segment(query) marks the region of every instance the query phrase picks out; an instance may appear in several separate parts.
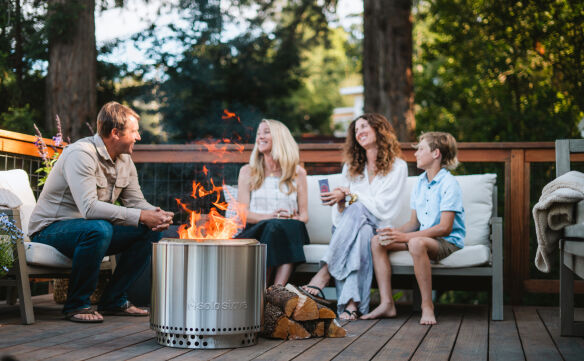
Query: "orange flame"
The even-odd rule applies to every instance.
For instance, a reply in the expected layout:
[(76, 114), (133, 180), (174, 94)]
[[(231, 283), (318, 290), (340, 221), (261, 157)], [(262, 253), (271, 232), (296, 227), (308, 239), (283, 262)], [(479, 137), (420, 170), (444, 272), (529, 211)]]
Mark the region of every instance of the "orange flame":
[[(209, 195), (216, 194), (216, 200), (211, 202), (213, 206), (208, 215), (202, 215), (201, 212), (190, 210), (180, 199), (176, 199), (178, 205), (183, 209), (190, 214), (189, 220), (189, 224), (184, 224), (180, 226), (178, 231), (180, 239), (191, 239), (195, 240), (214, 239), (232, 239), (236, 233), (244, 228), (246, 223), (246, 207), (237, 203), (234, 197), (226, 190), (226, 197), (228, 202), (219, 202), (220, 198), (220, 193), (224, 187), (217, 187), (211, 178), (211, 189), (207, 190), (199, 182), (193, 182), (193, 191), (190, 195), (195, 199)], [(221, 215), (218, 210), (226, 211), (228, 207), (231, 203), (236, 213), (236, 217), (230, 218), (226, 218)]]
[(223, 112), (222, 119), (224, 120), (232, 118), (235, 118), (238, 122), (242, 122), (240, 120), (240, 118), (236, 113), (230, 112), (228, 109), (224, 109)]

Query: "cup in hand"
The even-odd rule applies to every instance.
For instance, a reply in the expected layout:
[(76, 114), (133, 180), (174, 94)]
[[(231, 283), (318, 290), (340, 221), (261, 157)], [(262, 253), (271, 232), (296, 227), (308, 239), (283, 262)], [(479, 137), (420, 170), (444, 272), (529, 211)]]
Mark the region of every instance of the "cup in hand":
[(393, 228), (391, 224), (382, 222), (376, 230), (377, 236), (378, 234), (379, 243), (383, 246), (385, 246), (391, 243), (391, 241), (387, 233), (393, 230)]

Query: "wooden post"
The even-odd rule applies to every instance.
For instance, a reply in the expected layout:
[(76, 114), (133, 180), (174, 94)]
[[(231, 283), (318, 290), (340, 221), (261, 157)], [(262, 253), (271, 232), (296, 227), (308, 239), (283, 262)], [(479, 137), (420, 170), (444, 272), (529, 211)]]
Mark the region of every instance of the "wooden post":
[(511, 300), (512, 304), (521, 304), (523, 295), (523, 282), (527, 277), (529, 269), (529, 238), (525, 236), (526, 225), (525, 222), (525, 215), (528, 211), (525, 207), (525, 201), (526, 197), (525, 190), (525, 153), (524, 149), (512, 149), (511, 152), (509, 182), (510, 187), (506, 196), (509, 200), (510, 205), (507, 221), (509, 225), (510, 238), (505, 241), (511, 242), (510, 268), (511, 274)]

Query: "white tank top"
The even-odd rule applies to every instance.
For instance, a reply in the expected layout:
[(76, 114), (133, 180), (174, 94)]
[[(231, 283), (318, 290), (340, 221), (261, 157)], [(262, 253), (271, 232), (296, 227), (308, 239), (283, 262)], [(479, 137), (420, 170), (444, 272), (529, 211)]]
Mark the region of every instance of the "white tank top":
[[(284, 209), (292, 214), (298, 211), (297, 192), (295, 191), (289, 194), (281, 191), (279, 185), (280, 178), (272, 176), (267, 176), (259, 189), (251, 191), (251, 197), (249, 209), (252, 212), (262, 214), (269, 214), (278, 209)], [(286, 184), (282, 184), (282, 188), (287, 190)], [(292, 183), (296, 186), (295, 182)]]

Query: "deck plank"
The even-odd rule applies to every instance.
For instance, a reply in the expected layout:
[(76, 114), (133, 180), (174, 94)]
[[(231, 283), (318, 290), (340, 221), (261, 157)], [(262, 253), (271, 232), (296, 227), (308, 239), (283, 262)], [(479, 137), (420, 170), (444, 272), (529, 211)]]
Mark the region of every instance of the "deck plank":
[(419, 313), (411, 313), (407, 315), (407, 319), (405, 323), (393, 337), (385, 345), (372, 360), (378, 361), (391, 360), (409, 360), (430, 328), (419, 324)]
[(294, 359), (296, 361), (312, 361), (316, 360), (321, 361), (325, 361), (330, 360), (337, 356), (339, 353), (356, 340), (365, 332), (378, 322), (377, 320), (359, 320), (345, 323), (343, 326), (347, 332), (346, 338), (325, 338), (304, 352)]
[(42, 334), (41, 337), (35, 337), (28, 339), (29, 342), (21, 343), (0, 349), (4, 352), (10, 354), (29, 353), (39, 349), (45, 350), (50, 347), (71, 342), (75, 342), (81, 339), (95, 335), (97, 332), (102, 333), (122, 328), (126, 326), (123, 322), (110, 322), (104, 325), (92, 324), (74, 324), (67, 322), (61, 322), (61, 330), (63, 331), (56, 334), (53, 332), (47, 332)]
[(515, 315), (517, 327), (522, 344), (526, 360), (543, 361), (563, 360), (552, 339), (539, 316), (535, 307), (516, 306), (512, 309)]
[(431, 360), (435, 361), (442, 360), (448, 360), (455, 342), (461, 322), (462, 318), (461, 312), (451, 308), (448, 308), (436, 314), (438, 323), (435, 325), (425, 327), (431, 327), (418, 348), (415, 352), (411, 360)]
[(124, 361), (130, 359), (134, 357), (143, 355), (156, 350), (160, 349), (164, 346), (158, 344), (155, 339), (154, 335), (153, 333), (153, 337), (145, 341), (103, 354), (95, 358), (92, 358), (92, 361), (118, 361), (116, 360)]
[(213, 359), (219, 361), (239, 361), (250, 360), (255, 358), (276, 347), (284, 342), (283, 340), (279, 340), (267, 339), (260, 337), (257, 345), (253, 346), (237, 348), (225, 353), (218, 357)]
[(462, 322), (450, 360), (453, 361), (464, 361), (468, 360), (479, 361), (487, 361), (488, 349), (488, 328), (489, 316), (488, 307), (485, 306), (480, 308), (472, 307), (465, 308)]
[(214, 359), (219, 356), (231, 351), (233, 349), (199, 349), (195, 350), (190, 350), (186, 353), (180, 354), (182, 355), (171, 359), (174, 361), (182, 361), (186, 360), (191, 361), (205, 361), (209, 360)]
[(158, 349), (147, 353), (142, 355), (131, 358), (130, 360), (135, 361), (159, 361), (172, 359), (174, 360), (178, 357), (192, 350), (191, 349), (183, 348), (162, 347)]
[(357, 341), (352, 343), (337, 356), (333, 359), (336, 361), (345, 360), (368, 360), (374, 357), (385, 344), (392, 338), (408, 319), (410, 313), (401, 313), (396, 318), (379, 320), (375, 325), (361, 335)]
[(76, 348), (67, 352), (48, 358), (48, 360), (81, 360), (99, 356), (109, 352), (142, 342), (154, 337), (154, 332), (150, 330), (145, 330), (139, 331), (135, 329), (131, 331), (138, 331), (123, 336), (120, 334), (116, 334), (113, 338), (108, 334), (100, 334), (94, 339), (92, 344), (86, 345), (74, 345)]
[(560, 336), (560, 327), (559, 312), (557, 308), (538, 308), (537, 311), (553, 339), (563, 358), (567, 361), (577, 361), (582, 360), (584, 353), (584, 337), (564, 337)]
[(496, 361), (521, 361), (525, 360), (523, 350), (515, 322), (515, 317), (511, 306), (505, 306), (504, 311), (504, 320), (500, 321), (489, 321), (489, 360)]

